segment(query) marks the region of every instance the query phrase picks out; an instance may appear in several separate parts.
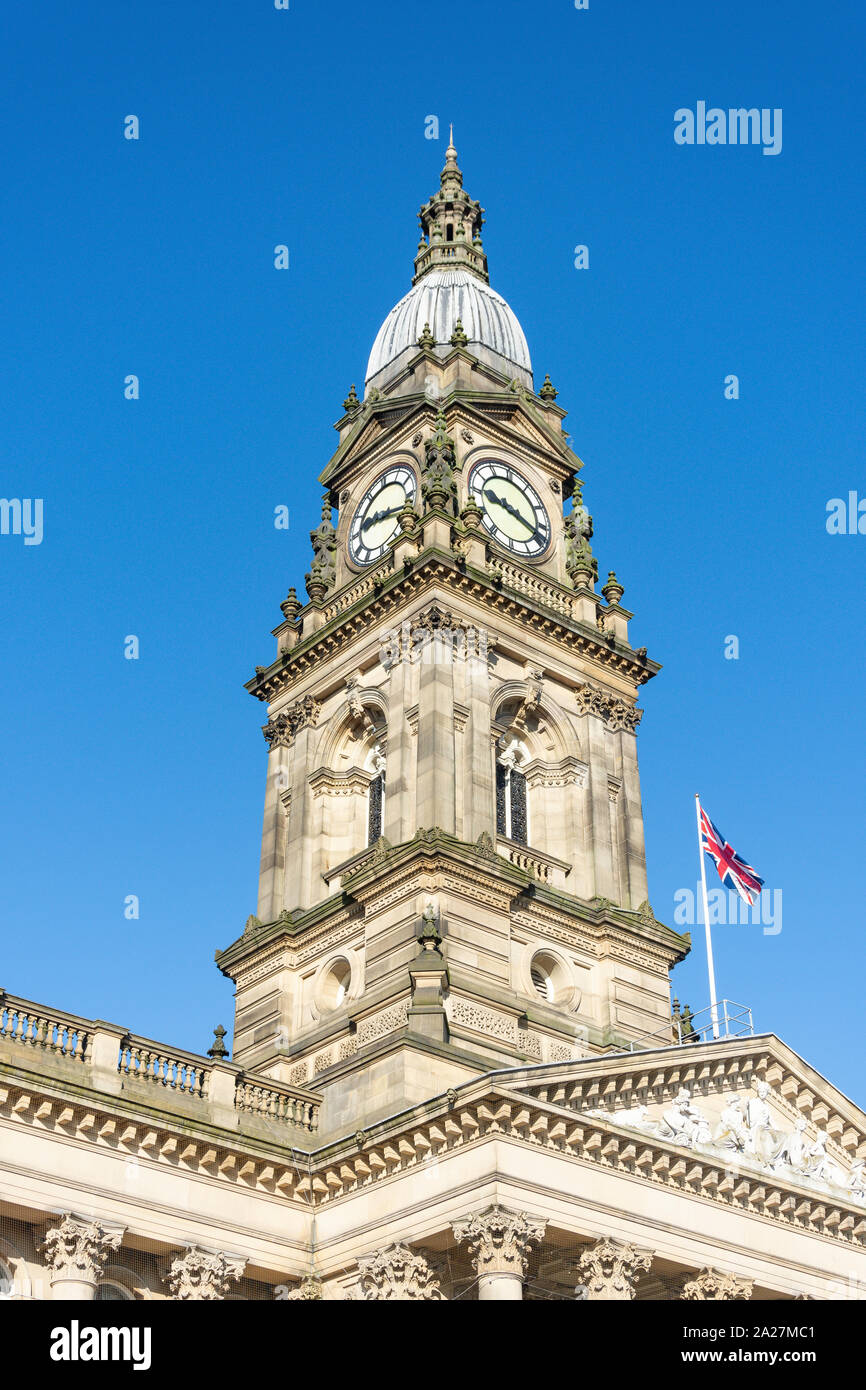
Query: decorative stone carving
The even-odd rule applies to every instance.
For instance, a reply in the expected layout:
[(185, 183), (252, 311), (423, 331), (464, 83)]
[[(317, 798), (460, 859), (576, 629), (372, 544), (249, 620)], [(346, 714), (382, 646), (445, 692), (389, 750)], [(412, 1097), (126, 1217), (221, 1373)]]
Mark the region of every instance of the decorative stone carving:
[(577, 711), (580, 715), (591, 714), (602, 719), (606, 727), (612, 731), (623, 730), (634, 733), (642, 717), (643, 711), (629, 705), (621, 699), (588, 684), (584, 684), (576, 692)]
[(327, 492), (323, 498), (321, 522), (318, 527), (309, 533), (314, 552), (314, 557), (310, 571), (306, 577), (306, 588), (312, 602), (321, 602), (336, 580), (336, 533), (331, 520), (331, 505)]
[(634, 1283), (638, 1275), (649, 1270), (652, 1262), (652, 1254), (635, 1248), (630, 1244), (602, 1238), (582, 1253), (578, 1261), (582, 1285), (589, 1301), (611, 1300), (625, 1301), (634, 1299)]
[(746, 1151), (763, 1159), (768, 1159), (772, 1151), (775, 1133), (772, 1123), (772, 1117), (767, 1098), (770, 1093), (770, 1085), (765, 1081), (759, 1081), (755, 1089), (756, 1093), (746, 1101), (744, 1117), (746, 1132)]
[(51, 1281), (68, 1280), (96, 1286), (102, 1273), (109, 1254), (119, 1248), (124, 1232), (122, 1228), (109, 1229), (97, 1220), (80, 1219), (66, 1213), (57, 1225), (47, 1230), (41, 1247), (52, 1275)]
[(724, 1300), (749, 1300), (752, 1294), (753, 1280), (739, 1277), (730, 1273), (718, 1271), (712, 1268), (705, 1268), (695, 1276), (686, 1280), (682, 1286), (681, 1299), (695, 1301)]
[(421, 492), (427, 508), (444, 508), (456, 498), (457, 489), (454, 471), (456, 461), (454, 441), (448, 433), (445, 414), (440, 410), (436, 418), (436, 426), (432, 438), (425, 444), (425, 462), (421, 476)]
[(542, 1241), (546, 1228), (546, 1221), (530, 1217), (523, 1213), (515, 1213), (495, 1206), (466, 1220), (453, 1223), (452, 1228), (455, 1239), (460, 1243), (468, 1243), (473, 1264), (479, 1277), (490, 1275), (512, 1275), (522, 1280), (526, 1273), (528, 1253), (532, 1245)]
[(593, 556), (590, 542), (593, 532), (592, 518), (583, 505), (581, 484), (576, 482), (573, 509), (564, 520), (564, 529), (566, 540), (566, 569), (575, 587), (588, 586), (598, 578), (598, 563)]
[(278, 747), (291, 747), (298, 732), (305, 728), (316, 727), (321, 711), (321, 705), (313, 696), (307, 695), (303, 699), (269, 719), (267, 724), (262, 727), (262, 733), (270, 749)]
[(447, 1009), (449, 1021), (452, 1025), (462, 1026), (487, 1037), (497, 1038), (512, 1044), (517, 1043), (517, 1018), (496, 1011), (472, 1001), (452, 996)]
[(849, 1172), (827, 1151), (830, 1137), (826, 1130), (818, 1128), (813, 1142), (806, 1133), (810, 1122), (805, 1114), (798, 1115), (791, 1131), (785, 1134), (778, 1126), (767, 1102), (771, 1089), (767, 1081), (759, 1081), (747, 1100), (736, 1094), (727, 1096), (717, 1124), (713, 1130), (703, 1113), (692, 1103), (690, 1091), (684, 1086), (659, 1118), (651, 1117), (646, 1104), (618, 1110), (587, 1109), (584, 1113), (686, 1148), (719, 1153), (729, 1160), (733, 1153), (743, 1167), (770, 1174), (789, 1172), (802, 1182), (827, 1190), (835, 1190), (866, 1203), (866, 1159), (854, 1160)]
[(669, 1109), (665, 1111), (662, 1118), (667, 1130), (662, 1129), (662, 1136), (674, 1138), (685, 1147), (709, 1143), (711, 1138), (711, 1130), (708, 1122), (700, 1110), (692, 1104), (689, 1089), (681, 1088)]
[(311, 1276), (304, 1280), (301, 1284), (289, 1290), (285, 1296), (285, 1301), (317, 1301), (323, 1299), (322, 1287), (321, 1282)]
[(444, 1301), (438, 1279), (425, 1258), (405, 1245), (397, 1243), (372, 1255), (359, 1257), (359, 1296), (366, 1301)]
[(242, 1276), (246, 1261), (228, 1256), (222, 1252), (208, 1252), (196, 1246), (190, 1246), (181, 1254), (173, 1256), (163, 1277), (169, 1286), (171, 1298), (175, 1300), (212, 1301), (224, 1299), (232, 1280), (236, 1281)]

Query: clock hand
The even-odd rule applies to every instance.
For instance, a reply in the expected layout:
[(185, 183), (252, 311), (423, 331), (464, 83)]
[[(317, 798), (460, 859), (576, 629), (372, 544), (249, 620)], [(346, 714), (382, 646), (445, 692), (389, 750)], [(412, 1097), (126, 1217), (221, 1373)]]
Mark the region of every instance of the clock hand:
[(364, 532), (368, 527), (392, 516), (397, 515), (405, 504), (401, 504), (401, 506), (381, 511), (367, 518), (362, 524), (361, 528)]
[(531, 532), (534, 536), (536, 533), (536, 528), (532, 522), (527, 521), (520, 511), (515, 508), (504, 499), (499, 497), (489, 489), (485, 489), (484, 496), (499, 505), (515, 518), (523, 523)]

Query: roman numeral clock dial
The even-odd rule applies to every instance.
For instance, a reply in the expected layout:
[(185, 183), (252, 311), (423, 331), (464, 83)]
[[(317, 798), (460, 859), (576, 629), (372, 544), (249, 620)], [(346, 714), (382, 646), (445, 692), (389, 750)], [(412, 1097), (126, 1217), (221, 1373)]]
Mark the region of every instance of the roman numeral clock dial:
[(469, 492), (481, 510), (485, 528), (496, 542), (517, 556), (534, 557), (543, 553), (550, 543), (551, 527), (548, 514), (534, 489), (512, 466), (489, 459), (474, 466), (469, 477)]
[(417, 489), (417, 480), (412, 470), (404, 466), (393, 466), (380, 475), (369, 487), (357, 507), (351, 522), (348, 538), (349, 555), (356, 564), (367, 565), (381, 558), (399, 530), (399, 514), (407, 502), (414, 505)]

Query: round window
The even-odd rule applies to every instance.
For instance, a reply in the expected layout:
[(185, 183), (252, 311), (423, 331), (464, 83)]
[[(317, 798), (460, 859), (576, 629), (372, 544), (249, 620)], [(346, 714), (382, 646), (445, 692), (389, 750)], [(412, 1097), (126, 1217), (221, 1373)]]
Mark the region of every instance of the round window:
[(334, 1010), (338, 1008), (345, 1002), (351, 982), (351, 969), (347, 960), (341, 958), (330, 965), (324, 973), (321, 981), (320, 996), (322, 1007), (328, 1010)]
[(533, 988), (540, 998), (551, 1004), (564, 1002), (564, 997), (568, 990), (569, 982), (566, 970), (560, 962), (548, 953), (538, 952), (532, 958), (530, 964), (530, 976)]

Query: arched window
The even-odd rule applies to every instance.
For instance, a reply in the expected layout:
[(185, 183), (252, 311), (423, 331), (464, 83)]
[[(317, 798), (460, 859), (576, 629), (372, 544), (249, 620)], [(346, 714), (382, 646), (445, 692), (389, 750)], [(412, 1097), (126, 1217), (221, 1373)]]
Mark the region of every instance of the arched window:
[(496, 760), (496, 819), (497, 833), (520, 844), (528, 845), (526, 779), (517, 764), (524, 760), (524, 754), (515, 738)]
[(134, 1301), (134, 1293), (123, 1285), (113, 1280), (104, 1280), (98, 1285), (95, 1296), (96, 1301)]
[(368, 832), (367, 841), (368, 845), (374, 845), (381, 837), (383, 832), (385, 792), (385, 757), (378, 746), (373, 755), (373, 767), (374, 775), (370, 783), (368, 798)]
[(11, 1300), (14, 1290), (14, 1283), (11, 1271), (8, 1265), (0, 1258), (0, 1301)]

